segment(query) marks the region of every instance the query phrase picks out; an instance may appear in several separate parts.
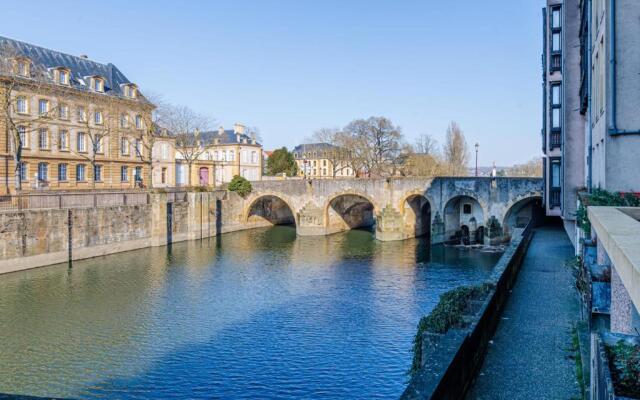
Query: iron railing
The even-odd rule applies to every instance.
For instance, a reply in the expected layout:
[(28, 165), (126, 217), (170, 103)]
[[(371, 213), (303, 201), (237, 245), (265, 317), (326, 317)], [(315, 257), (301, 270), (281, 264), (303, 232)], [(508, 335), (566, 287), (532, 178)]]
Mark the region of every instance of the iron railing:
[(550, 207), (560, 207), (561, 205), (561, 189), (559, 188), (551, 188), (550, 190), (549, 203)]
[(149, 204), (149, 192), (101, 192), (63, 193), (29, 193), (14, 195), (8, 195), (0, 196), (0, 212), (5, 211), (42, 209), (90, 208), (97, 207), (131, 205), (144, 205)]

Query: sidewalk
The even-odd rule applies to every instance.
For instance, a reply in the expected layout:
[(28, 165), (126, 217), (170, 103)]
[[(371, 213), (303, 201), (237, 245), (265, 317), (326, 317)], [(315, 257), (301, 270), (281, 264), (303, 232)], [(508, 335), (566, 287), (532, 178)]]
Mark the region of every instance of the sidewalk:
[(579, 317), (579, 302), (570, 270), (564, 266), (564, 262), (573, 256), (573, 248), (561, 225), (552, 225), (536, 230), (513, 289), (477, 379), (466, 398), (490, 400), (500, 399), (579, 399), (580, 395), (575, 372), (575, 363), (571, 355), (572, 328)]

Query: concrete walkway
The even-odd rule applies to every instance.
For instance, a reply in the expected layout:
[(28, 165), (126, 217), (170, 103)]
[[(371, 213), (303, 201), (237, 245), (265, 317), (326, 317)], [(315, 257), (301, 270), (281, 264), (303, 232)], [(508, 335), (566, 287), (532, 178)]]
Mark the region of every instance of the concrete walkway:
[(575, 372), (575, 361), (569, 357), (571, 353), (572, 328), (579, 317), (579, 302), (570, 270), (563, 263), (573, 256), (573, 248), (561, 225), (552, 225), (536, 230), (513, 289), (476, 382), (468, 394), (467, 399), (579, 399), (580, 395)]

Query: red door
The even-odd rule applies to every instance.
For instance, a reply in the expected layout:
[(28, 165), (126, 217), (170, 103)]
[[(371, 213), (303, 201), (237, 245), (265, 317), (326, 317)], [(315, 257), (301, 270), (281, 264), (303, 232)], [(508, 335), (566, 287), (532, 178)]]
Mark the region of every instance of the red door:
[(208, 168), (204, 168), (204, 167), (199, 169), (199, 184), (202, 186), (207, 186), (209, 182), (209, 172)]

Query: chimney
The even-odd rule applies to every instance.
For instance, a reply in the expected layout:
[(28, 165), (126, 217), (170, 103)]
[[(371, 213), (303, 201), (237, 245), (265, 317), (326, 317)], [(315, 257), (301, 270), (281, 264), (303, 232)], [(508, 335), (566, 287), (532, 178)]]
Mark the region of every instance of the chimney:
[(218, 130), (218, 134), (221, 135), (225, 134), (224, 133), (224, 129), (223, 126), (220, 126)]
[(234, 132), (238, 134), (243, 134), (245, 130), (245, 126), (239, 123), (235, 123), (233, 129), (234, 127)]
[(79, 57), (79, 58), (84, 59), (88, 59), (88, 55), (84, 54), (81, 54)]

